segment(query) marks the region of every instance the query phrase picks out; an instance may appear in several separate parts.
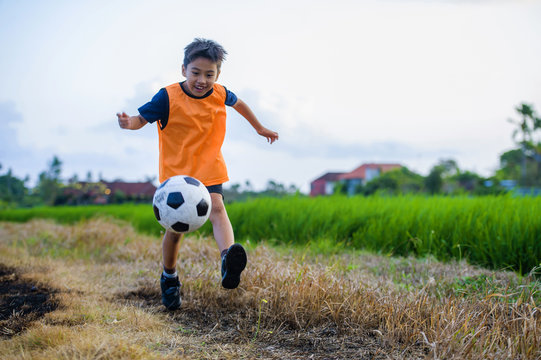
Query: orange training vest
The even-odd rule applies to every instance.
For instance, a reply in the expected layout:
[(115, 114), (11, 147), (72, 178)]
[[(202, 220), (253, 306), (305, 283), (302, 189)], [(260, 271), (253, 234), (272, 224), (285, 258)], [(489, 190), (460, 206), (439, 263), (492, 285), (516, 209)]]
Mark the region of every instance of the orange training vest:
[(169, 98), (169, 116), (167, 124), (162, 131), (158, 121), (159, 145), (159, 178), (161, 183), (173, 175), (187, 175), (197, 178), (206, 186), (221, 184), (229, 180), (226, 165), (221, 152), (221, 147), (225, 138), (226, 124), (226, 109), (225, 105), (226, 93), (225, 89), (222, 85), (214, 84), (213, 91), (209, 96), (199, 99), (188, 96), (182, 89), (180, 84), (176, 83), (165, 87)]

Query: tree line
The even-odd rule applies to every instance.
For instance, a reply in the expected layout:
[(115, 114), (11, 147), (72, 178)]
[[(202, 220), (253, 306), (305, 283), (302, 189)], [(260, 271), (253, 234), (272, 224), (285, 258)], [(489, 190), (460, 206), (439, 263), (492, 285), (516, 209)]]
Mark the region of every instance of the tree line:
[[(27, 175), (24, 179), (20, 179), (13, 175), (11, 168), (5, 173), (0, 175), (0, 208), (18, 206), (27, 207), (43, 205), (54, 205), (55, 201), (60, 194), (63, 187), (61, 176), (61, 167), (62, 163), (58, 157), (55, 155), (49, 164), (47, 169), (41, 172), (38, 176), (37, 186), (31, 188), (26, 185), (31, 179)], [(0, 170), (2, 170), (2, 164), (0, 164)]]
[[(103, 180), (93, 181), (91, 172), (87, 173), (86, 180), (80, 181), (76, 174), (65, 181), (62, 180), (62, 162), (58, 156), (53, 156), (45, 170), (39, 173), (36, 186), (32, 187), (26, 186), (30, 179), (28, 175), (23, 180), (14, 176), (11, 168), (4, 173), (0, 173), (0, 208), (67, 205), (82, 205), (95, 204), (98, 197), (107, 197), (107, 203), (142, 202), (150, 202), (152, 198), (125, 194), (121, 191), (110, 192)], [(246, 181), (244, 185), (233, 184), (223, 190), (227, 202), (240, 201), (254, 197), (263, 196), (280, 197), (299, 193), (299, 189), (293, 184), (288, 186), (270, 179), (264, 190), (255, 191), (250, 181)], [(145, 181), (154, 182), (155, 178), (146, 177)], [(2, 164), (0, 164), (0, 172), (2, 169)]]

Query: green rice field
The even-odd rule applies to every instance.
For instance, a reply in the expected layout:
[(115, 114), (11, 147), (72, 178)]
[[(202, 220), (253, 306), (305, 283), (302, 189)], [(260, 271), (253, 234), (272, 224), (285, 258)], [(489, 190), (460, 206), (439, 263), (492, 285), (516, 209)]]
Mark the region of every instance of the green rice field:
[[(351, 249), (361, 249), (394, 256), (432, 256), (443, 261), (467, 259), (470, 263), (494, 269), (509, 269), (525, 274), (538, 267), (541, 262), (541, 197), (490, 196), (482, 197), (405, 196), (401, 197), (347, 197), (339, 196), (310, 198), (300, 197), (278, 198), (261, 198), (226, 206), (238, 240), (254, 242), (265, 241), (278, 245), (308, 246), (318, 252), (327, 253)], [(51, 218), (62, 223), (72, 223), (98, 216), (115, 218), (128, 221), (139, 231), (156, 235), (163, 230), (154, 218), (151, 205), (118, 205), (73, 207), (48, 207), (4, 210), (0, 211), (0, 221), (23, 222), (33, 218)], [(200, 231), (204, 234), (211, 234), (211, 226), (207, 223)]]

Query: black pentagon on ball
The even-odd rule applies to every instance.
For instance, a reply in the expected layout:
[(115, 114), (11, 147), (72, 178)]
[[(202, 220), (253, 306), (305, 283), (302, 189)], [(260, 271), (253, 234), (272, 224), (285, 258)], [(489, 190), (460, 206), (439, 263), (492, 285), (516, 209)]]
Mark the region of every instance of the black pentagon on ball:
[(171, 226), (172, 229), (178, 232), (185, 232), (189, 230), (189, 225), (181, 222), (177, 222)]
[(184, 202), (184, 199), (182, 193), (178, 192), (170, 192), (167, 198), (167, 205), (174, 209), (178, 209)]
[(157, 189), (157, 190), (163, 188), (170, 179), (167, 179), (167, 180), (160, 184), (158, 188)]
[(195, 186), (199, 186), (200, 184), (200, 183), (197, 179), (190, 177), (187, 176), (185, 177), (184, 178), (187, 184), (193, 185)]
[(197, 212), (198, 216), (206, 216), (207, 213), (209, 208), (209, 205), (205, 199), (201, 199), (201, 201), (197, 204), (196, 209), (197, 207)]
[(157, 207), (158, 206), (153, 205), (153, 208), (154, 214), (157, 220), (159, 221), (161, 220), (159, 210)]

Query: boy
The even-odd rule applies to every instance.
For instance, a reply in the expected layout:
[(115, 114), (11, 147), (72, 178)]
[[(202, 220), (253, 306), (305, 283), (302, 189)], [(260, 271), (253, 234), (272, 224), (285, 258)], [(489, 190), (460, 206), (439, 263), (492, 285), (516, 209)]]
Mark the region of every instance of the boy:
[[(202, 181), (211, 194), (212, 206), (209, 218), (211, 222), (215, 239), (221, 253), (222, 265), (222, 287), (233, 290), (239, 285), (241, 272), (245, 269), (247, 259), (245, 251), (240, 244), (235, 244), (233, 230), (224, 206), (222, 184), (229, 180), (225, 163), (221, 153), (221, 148), (225, 135), (226, 105), (232, 107), (238, 112), (271, 144), (278, 139), (278, 134), (262, 126), (250, 108), (232, 92), (216, 82), (219, 76), (221, 65), (227, 53), (222, 46), (211, 40), (196, 39), (185, 48), (182, 74), (187, 80), (164, 87), (149, 102), (138, 109), (140, 115), (130, 116), (123, 112), (117, 114), (120, 128), (134, 130), (139, 129), (148, 123), (157, 122), (159, 138), (159, 179), (161, 183), (173, 175), (189, 175)], [(162, 242), (163, 270), (160, 281), (162, 293), (162, 303), (169, 310), (177, 309), (181, 306), (180, 291), (181, 286), (176, 270), (176, 262), (182, 235), (166, 231)]]

